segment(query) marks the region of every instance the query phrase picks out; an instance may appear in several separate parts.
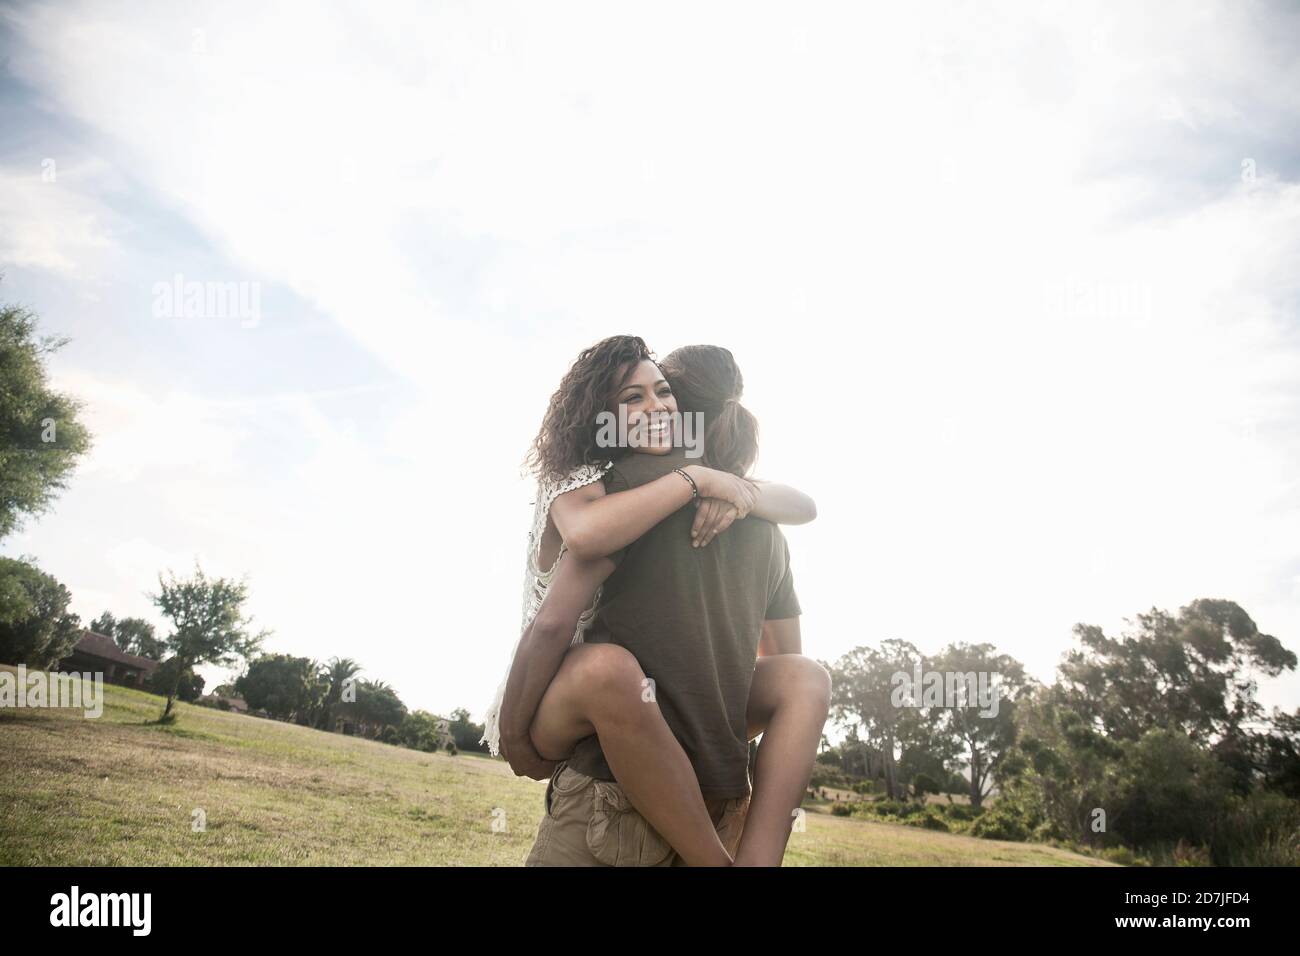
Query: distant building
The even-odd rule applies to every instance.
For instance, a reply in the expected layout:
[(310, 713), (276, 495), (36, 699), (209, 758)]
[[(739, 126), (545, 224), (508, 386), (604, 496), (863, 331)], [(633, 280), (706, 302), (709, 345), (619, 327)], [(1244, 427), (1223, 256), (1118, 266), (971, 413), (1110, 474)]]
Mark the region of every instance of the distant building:
[(60, 661), (56, 668), (59, 672), (102, 673), (105, 682), (134, 687), (142, 687), (158, 666), (160, 662), (122, 651), (112, 638), (86, 629), (68, 657)]

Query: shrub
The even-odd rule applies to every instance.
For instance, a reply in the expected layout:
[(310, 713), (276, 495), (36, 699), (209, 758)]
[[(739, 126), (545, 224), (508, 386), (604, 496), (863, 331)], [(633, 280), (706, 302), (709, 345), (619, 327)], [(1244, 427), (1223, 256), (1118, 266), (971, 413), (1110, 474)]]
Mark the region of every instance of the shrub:
[(950, 832), (950, 827), (940, 813), (931, 811), (914, 815), (904, 821), (908, 825), (915, 826), (925, 829), (946, 832)]
[(1106, 860), (1124, 866), (1146, 865), (1130, 848), (1123, 846), (1118, 846), (1102, 850), (1101, 857)]
[(1244, 798), (1234, 797), (1215, 824), (1209, 852), (1216, 866), (1300, 866), (1300, 802), (1271, 791), (1257, 791)]
[(1028, 839), (1030, 830), (1013, 810), (993, 809), (980, 816), (969, 829), (971, 834), (980, 838), (1022, 842)]

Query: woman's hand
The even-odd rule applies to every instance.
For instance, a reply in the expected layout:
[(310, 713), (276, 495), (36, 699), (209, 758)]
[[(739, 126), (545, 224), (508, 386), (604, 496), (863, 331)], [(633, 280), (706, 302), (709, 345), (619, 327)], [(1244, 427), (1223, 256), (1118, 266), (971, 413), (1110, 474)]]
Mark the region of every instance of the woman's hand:
[(691, 529), (692, 547), (704, 547), (715, 537), (730, 526), (738, 518), (739, 512), (731, 503), (715, 498), (701, 498), (696, 501), (697, 512)]
[(690, 465), (684, 469), (696, 483), (700, 498), (717, 498), (729, 503), (737, 510), (737, 518), (745, 518), (752, 509), (758, 498), (759, 490), (756, 484), (746, 479), (718, 470), (699, 465)]
[(538, 781), (550, 778), (558, 762), (544, 759), (535, 749), (528, 737), (510, 738), (502, 737), (499, 743), (501, 753), (517, 776), (525, 776)]

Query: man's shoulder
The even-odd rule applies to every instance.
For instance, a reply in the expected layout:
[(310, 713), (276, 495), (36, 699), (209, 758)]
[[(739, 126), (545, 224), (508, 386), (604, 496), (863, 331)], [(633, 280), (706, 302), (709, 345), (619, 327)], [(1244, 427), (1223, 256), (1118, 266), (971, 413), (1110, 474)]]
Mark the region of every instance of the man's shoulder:
[(605, 478), (607, 485), (615, 484), (628, 488), (633, 488), (657, 479), (672, 472), (676, 468), (692, 463), (675, 449), (669, 454), (659, 455), (633, 452), (614, 462)]

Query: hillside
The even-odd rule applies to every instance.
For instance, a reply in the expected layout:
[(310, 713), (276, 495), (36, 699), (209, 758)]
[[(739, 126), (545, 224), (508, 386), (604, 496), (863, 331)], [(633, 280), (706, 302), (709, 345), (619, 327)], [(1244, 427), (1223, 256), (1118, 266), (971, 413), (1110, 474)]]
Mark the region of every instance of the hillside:
[[(56, 710), (0, 710), (0, 865), (520, 865), (528, 852), (542, 808), (544, 783), (515, 777), (502, 761), (476, 755), (429, 754), (249, 716), (179, 704), (179, 722), (169, 727), (149, 723), (162, 710), (159, 697), (131, 689), (107, 686), (104, 714), (98, 720)], [(812, 807), (805, 832), (792, 834), (786, 865), (1100, 865), (1096, 860), (1048, 847), (974, 839), (898, 825), (837, 818)], [(194, 832), (195, 810), (206, 814), (206, 831)], [(505, 822), (504, 832), (493, 832), (494, 810)]]

